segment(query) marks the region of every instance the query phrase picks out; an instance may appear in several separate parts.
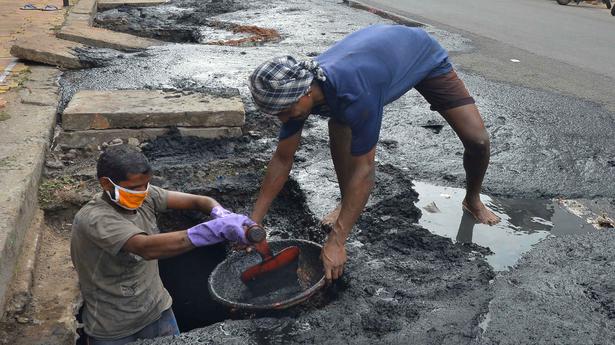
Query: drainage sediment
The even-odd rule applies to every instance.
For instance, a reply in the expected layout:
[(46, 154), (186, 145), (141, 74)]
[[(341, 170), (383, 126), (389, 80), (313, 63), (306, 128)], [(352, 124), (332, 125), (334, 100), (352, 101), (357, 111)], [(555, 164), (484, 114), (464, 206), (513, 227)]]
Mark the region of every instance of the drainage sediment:
[(217, 20), (210, 19), (211, 17), (244, 9), (248, 6), (240, 1), (207, 1), (197, 2), (177, 0), (171, 4), (155, 7), (122, 7), (97, 13), (94, 22), (96, 26), (112, 30), (169, 42), (182, 43), (194, 43), (235, 46), (248, 46), (281, 40), (279, 33), (273, 29), (260, 27), (253, 25), (243, 25)]

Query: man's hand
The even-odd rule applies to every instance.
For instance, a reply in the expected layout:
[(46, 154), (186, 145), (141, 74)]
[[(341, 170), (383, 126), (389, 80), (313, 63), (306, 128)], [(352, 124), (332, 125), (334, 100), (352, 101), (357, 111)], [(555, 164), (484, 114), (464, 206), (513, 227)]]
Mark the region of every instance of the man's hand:
[(192, 244), (196, 247), (206, 246), (216, 244), (225, 241), (229, 241), (244, 244), (250, 244), (246, 237), (246, 227), (256, 224), (246, 216), (237, 214), (231, 214), (224, 217), (208, 221), (197, 225), (187, 230), (187, 235)]
[(326, 280), (329, 281), (338, 279), (342, 275), (345, 263), (346, 263), (347, 259), (346, 251), (344, 245), (344, 241), (339, 241), (336, 236), (332, 231), (324, 245), (321, 253), (321, 257), (324, 267)]

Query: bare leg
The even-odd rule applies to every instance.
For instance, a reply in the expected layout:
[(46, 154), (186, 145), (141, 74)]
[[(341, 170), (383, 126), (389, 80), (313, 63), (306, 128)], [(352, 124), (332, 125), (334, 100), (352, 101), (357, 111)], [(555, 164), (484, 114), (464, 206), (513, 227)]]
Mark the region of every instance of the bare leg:
[[(350, 158), (351, 132), (350, 128), (332, 120), (329, 120), (329, 137), (331, 154), (335, 169), (342, 198), (345, 196), (345, 187), (350, 176)], [(321, 224), (324, 231), (329, 232), (337, 218), (341, 209), (341, 202), (337, 207), (322, 219)]]
[(466, 195), (463, 202), (463, 207), (473, 215), (478, 222), (491, 225), (498, 223), (500, 219), (480, 201), (479, 195), (486, 170), (489, 163), (490, 149), (489, 137), (477, 108), (474, 104), (470, 104), (439, 112), (452, 127), (462, 141), (465, 149), (463, 158), (464, 166), (466, 173)]

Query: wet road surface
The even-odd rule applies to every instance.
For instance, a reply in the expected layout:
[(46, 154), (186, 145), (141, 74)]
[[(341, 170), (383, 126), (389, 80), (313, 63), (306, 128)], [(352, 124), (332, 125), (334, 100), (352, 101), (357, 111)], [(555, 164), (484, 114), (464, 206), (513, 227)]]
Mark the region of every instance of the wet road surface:
[(432, 1), (410, 0), (363, 0), (364, 3), (397, 12), (410, 14), (412, 18), (418, 16), (486, 37), (553, 59), (615, 78), (615, 65), (609, 62), (615, 54), (615, 36), (607, 33), (612, 31), (615, 20), (603, 4), (599, 6), (592, 6), (584, 2), (578, 7), (572, 0), (569, 6), (561, 6), (552, 0), (484, 0), (462, 1), (448, 0)]

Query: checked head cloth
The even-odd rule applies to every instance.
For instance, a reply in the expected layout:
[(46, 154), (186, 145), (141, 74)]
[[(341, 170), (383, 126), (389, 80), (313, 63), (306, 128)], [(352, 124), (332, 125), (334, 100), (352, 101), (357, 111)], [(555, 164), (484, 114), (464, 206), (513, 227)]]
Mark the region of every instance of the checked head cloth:
[(322, 81), (326, 80), (325, 74), (316, 61), (311, 60), (307, 61), (298, 62), (291, 56), (277, 57), (265, 62), (256, 68), (249, 78), (249, 88), (251, 92), (255, 103), (260, 110), (265, 113), (274, 115), (290, 107), (307, 93), (314, 78)]

